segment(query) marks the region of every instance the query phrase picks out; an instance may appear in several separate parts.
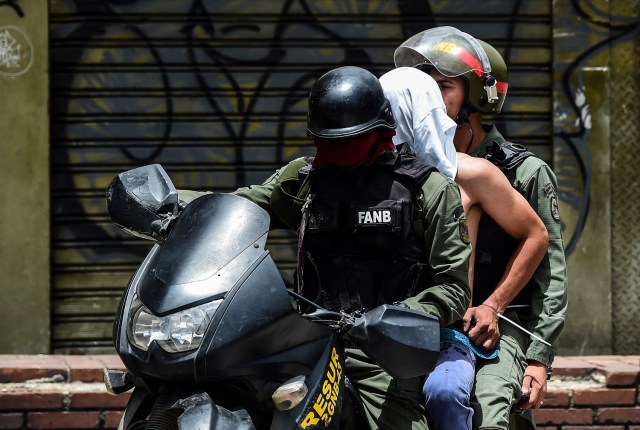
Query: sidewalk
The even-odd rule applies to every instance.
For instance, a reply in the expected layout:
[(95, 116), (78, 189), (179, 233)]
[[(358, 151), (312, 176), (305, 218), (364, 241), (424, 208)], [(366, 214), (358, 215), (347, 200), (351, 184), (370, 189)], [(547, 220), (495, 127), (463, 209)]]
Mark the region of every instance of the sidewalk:
[[(114, 397), (107, 393), (102, 382), (104, 369), (125, 369), (116, 355), (71, 356), (67, 355), (0, 355), (0, 429), (115, 429), (128, 399), (129, 393)], [(578, 356), (556, 357), (553, 374), (548, 386), (548, 392), (542, 408), (534, 413), (539, 430), (640, 430), (640, 402), (638, 388), (640, 380), (640, 356)]]

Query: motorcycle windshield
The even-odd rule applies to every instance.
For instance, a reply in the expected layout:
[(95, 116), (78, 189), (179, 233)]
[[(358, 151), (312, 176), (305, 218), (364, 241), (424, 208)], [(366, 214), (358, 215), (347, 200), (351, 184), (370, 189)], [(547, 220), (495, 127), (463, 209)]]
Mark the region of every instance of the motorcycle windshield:
[(153, 312), (158, 315), (167, 314), (206, 300), (222, 296), (236, 285), (245, 275), (251, 267), (264, 257), (270, 218), (266, 211), (243, 197), (230, 194), (209, 194), (194, 200), (184, 209), (167, 238), (160, 246), (160, 250), (151, 262), (149, 268), (153, 276), (142, 277), (138, 286), (138, 293), (143, 303)]

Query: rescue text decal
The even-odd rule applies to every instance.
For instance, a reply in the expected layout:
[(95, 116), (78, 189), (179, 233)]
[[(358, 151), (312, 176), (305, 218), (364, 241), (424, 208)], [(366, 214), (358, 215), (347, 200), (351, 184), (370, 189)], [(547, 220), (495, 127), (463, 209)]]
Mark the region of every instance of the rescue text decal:
[(304, 429), (315, 426), (322, 421), (323, 427), (328, 427), (336, 410), (338, 399), (340, 392), (340, 383), (342, 379), (342, 367), (340, 363), (340, 358), (334, 346), (331, 353), (331, 360), (322, 384), (322, 392), (319, 393), (312, 407), (299, 426)]

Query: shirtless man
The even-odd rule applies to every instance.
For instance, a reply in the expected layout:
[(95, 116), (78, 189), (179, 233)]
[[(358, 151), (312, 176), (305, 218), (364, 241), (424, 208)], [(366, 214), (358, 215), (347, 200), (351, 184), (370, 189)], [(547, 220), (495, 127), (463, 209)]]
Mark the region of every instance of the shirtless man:
[[(519, 242), (500, 281), (490, 297), (481, 305), (492, 309), (493, 322), (480, 333), (474, 332), (474, 327), (467, 323), (465, 327), (459, 325), (443, 330), (442, 352), (437, 367), (428, 377), (424, 387), (427, 411), (438, 411), (429, 415), (435, 429), (453, 428), (460, 429), (471, 429), (473, 412), (469, 400), (474, 381), (476, 355), (482, 358), (490, 358), (495, 355), (486, 349), (493, 348), (499, 335), (496, 309), (504, 309), (528, 281), (546, 253), (549, 238), (545, 226), (526, 200), (511, 185), (504, 174), (488, 160), (472, 157), (452, 151), (456, 124), (449, 118), (437, 83), (428, 75), (414, 68), (400, 67), (387, 73), (380, 78), (386, 96), (390, 101), (397, 123), (396, 135), (393, 142), (397, 145), (407, 144), (412, 152), (453, 177), (460, 187), (469, 239), (474, 250), (481, 215), (485, 211), (506, 232)], [(473, 286), (474, 252), (471, 253), (469, 280)], [(485, 349), (476, 347), (463, 332), (476, 340), (475, 345), (482, 345)], [(462, 229), (465, 220), (459, 219)]]

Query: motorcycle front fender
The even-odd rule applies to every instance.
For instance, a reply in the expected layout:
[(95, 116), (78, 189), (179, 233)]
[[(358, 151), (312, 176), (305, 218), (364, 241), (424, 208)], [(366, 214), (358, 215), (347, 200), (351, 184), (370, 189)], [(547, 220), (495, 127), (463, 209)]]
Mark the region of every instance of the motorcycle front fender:
[(178, 426), (180, 430), (256, 430), (249, 415), (246, 410), (231, 411), (215, 404), (207, 393), (203, 391), (192, 395), (175, 403), (172, 409), (182, 409), (183, 411), (178, 418)]
[(127, 430), (131, 428), (132, 424), (144, 420), (147, 416), (156, 397), (143, 387), (136, 387), (131, 394), (124, 413), (118, 427), (118, 430)]
[[(187, 393), (182, 393), (169, 403), (173, 405), (168, 408), (176, 417), (179, 430), (256, 430), (247, 411), (243, 410), (232, 411), (215, 404), (207, 393), (203, 391)], [(127, 405), (125, 412), (117, 430), (126, 430), (138, 428), (140, 422), (146, 420), (157, 399), (156, 395), (141, 387), (136, 387), (133, 392)]]

